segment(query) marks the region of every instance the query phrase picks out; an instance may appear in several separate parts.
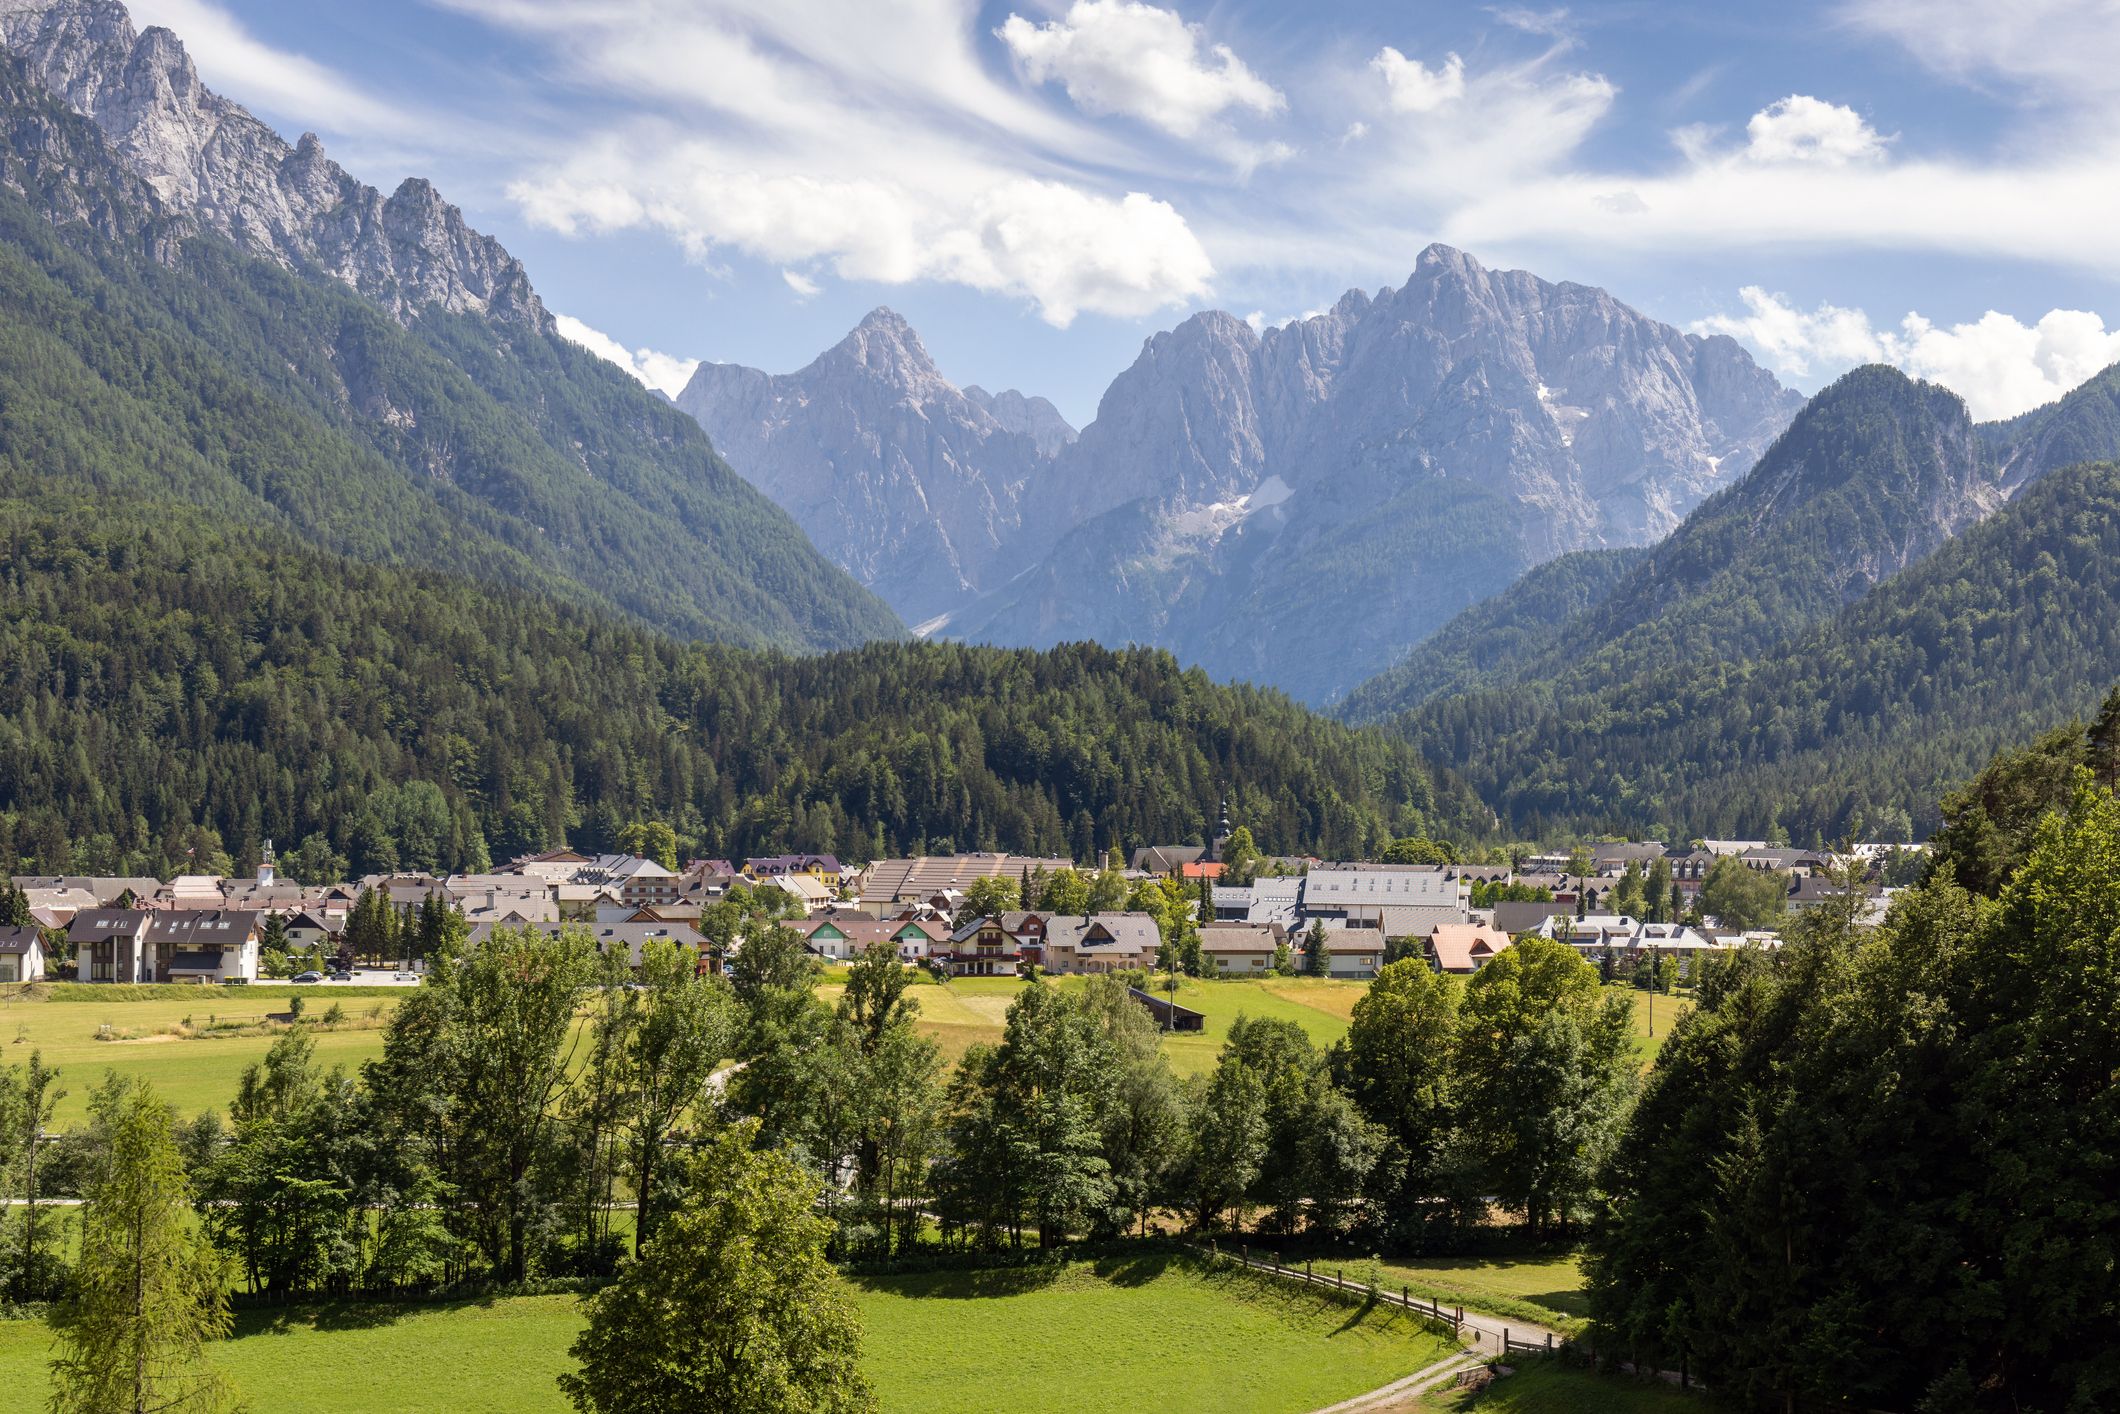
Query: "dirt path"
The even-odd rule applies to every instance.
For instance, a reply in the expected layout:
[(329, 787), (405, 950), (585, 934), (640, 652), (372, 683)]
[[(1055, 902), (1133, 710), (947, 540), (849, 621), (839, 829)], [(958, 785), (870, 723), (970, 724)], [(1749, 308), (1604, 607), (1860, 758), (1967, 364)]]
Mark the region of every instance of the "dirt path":
[(1411, 1410), (1419, 1397), (1437, 1388), (1453, 1383), (1465, 1372), (1478, 1367), (1482, 1362), (1481, 1357), (1468, 1351), (1449, 1357), (1413, 1374), (1369, 1392), (1318, 1411), (1317, 1414), (1392, 1414), (1396, 1411)]

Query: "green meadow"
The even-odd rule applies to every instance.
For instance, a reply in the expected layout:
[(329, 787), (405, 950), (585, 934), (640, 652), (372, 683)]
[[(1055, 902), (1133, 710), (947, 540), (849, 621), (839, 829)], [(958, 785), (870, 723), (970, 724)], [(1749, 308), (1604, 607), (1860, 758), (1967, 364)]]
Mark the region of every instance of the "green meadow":
[[(1159, 1254), (1048, 1268), (868, 1278), (853, 1283), (865, 1326), (865, 1363), (885, 1410), (917, 1414), (962, 1414), (1003, 1409), (1019, 1414), (1133, 1410), (1145, 1406), (1186, 1414), (1301, 1414), (1390, 1382), (1451, 1354), (1453, 1343), (1404, 1315), (1362, 1310), (1235, 1272), (1207, 1273), (1185, 1259)], [(575, 1297), (549, 1296), (426, 1305), (345, 1305), (242, 1314), (234, 1337), (215, 1346), (215, 1358), (253, 1409), (283, 1414), (561, 1414), (567, 1407), (554, 1385), (580, 1321)], [(0, 1414), (29, 1414), (43, 1407), (49, 1337), (39, 1322), (0, 1322)]]

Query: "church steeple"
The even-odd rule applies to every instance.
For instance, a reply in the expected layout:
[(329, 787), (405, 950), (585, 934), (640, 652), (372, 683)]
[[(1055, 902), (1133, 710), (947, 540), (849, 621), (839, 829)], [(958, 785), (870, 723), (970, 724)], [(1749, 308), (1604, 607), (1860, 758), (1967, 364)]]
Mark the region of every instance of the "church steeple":
[(276, 882), (276, 869), (274, 852), (272, 843), (269, 838), (263, 843), (257, 875), (257, 883), (261, 886), (270, 886)]

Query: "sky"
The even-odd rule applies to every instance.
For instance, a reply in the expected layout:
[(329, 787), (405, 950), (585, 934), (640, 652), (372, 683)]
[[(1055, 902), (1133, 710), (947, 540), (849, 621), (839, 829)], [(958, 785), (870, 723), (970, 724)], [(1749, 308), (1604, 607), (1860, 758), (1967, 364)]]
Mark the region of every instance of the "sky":
[(1440, 239), (1491, 265), (1590, 284), (1681, 328), (1734, 335), (1786, 381), (1809, 392), (1852, 365), (1882, 359), (1954, 388), (1981, 418), (2009, 416), (2053, 399), (2120, 355), (2120, 0), (1859, 0), (1584, 4), (1562, 8), (1344, 0), (1305, 3), (969, 0), (128, 0), (137, 22), (173, 28), (210, 84), (293, 137), (311, 130), (352, 174), (384, 189), (421, 174), (518, 256), (564, 331), (673, 394), (702, 358), (786, 372), (806, 364), (879, 304), (905, 314), (951, 380), (1048, 396), (1079, 427), (1146, 338), (1201, 309), (1224, 308), (1263, 327), (1326, 308), (1348, 289), (1402, 284), (1422, 247)]

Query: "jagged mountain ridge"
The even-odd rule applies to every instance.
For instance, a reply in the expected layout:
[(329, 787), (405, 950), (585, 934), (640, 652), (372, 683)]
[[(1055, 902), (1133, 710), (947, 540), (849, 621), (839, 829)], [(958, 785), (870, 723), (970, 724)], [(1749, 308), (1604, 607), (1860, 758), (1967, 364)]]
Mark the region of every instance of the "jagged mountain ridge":
[(940, 372), (910, 324), (890, 309), (878, 308), (842, 340), (803, 369), (782, 376), (732, 364), (702, 364), (676, 399), (747, 478), (796, 518), (820, 549), (914, 624), (945, 613), (1006, 578), (1022, 523), (1020, 501), (1026, 486), (1075, 433), (1046, 399), (955, 386)]
[[(2107, 370), (2056, 402), (2013, 419), (1976, 426), (1958, 395), (1881, 365), (1853, 370), (1815, 396), (1751, 474), (1707, 502), (1622, 576), (1589, 576), (1600, 588), (1584, 602), (1555, 602), (1539, 577), (1547, 571), (1573, 576), (1575, 556), (1563, 557), (1454, 621), (1401, 662), (1353, 692), (1339, 713), (1349, 721), (1374, 721), (1454, 691), (1538, 682), (1564, 692), (1583, 691), (1687, 658), (1740, 660), (1757, 656), (1915, 565), (2054, 470), (2065, 465), (2120, 456), (2120, 366)], [(1482, 641), (1476, 666), (1466, 649), (1475, 639)], [(1496, 623), (1511, 623), (1515, 631), (1496, 637)]]
[(1314, 703), (1330, 701), (1396, 660), (1459, 611), (1504, 588), (1527, 568), (1572, 549), (1643, 544), (1662, 536), (1709, 493), (1748, 470), (1801, 403), (1728, 338), (1697, 338), (1637, 314), (1601, 290), (1485, 268), (1463, 252), (1431, 245), (1402, 288), (1348, 293), (1331, 311), (1263, 332), (1224, 312), (1204, 312), (1153, 338), (1104, 396), (1096, 418), (1024, 495), (1024, 521), (1053, 537), (1050, 552), (1009, 584), (954, 613), (943, 632), (973, 641), (1041, 645), (1076, 637), (1160, 644), (1216, 674), (1264, 681)]
[(249, 251), (286, 265), (315, 267), (352, 286), (402, 318), (428, 305), (544, 327), (550, 322), (521, 264), (494, 240), (477, 232), (422, 178), (407, 178), (389, 198), (353, 178), (327, 157), (313, 132), (292, 145), (239, 105), (205, 88), (179, 38), (164, 27), (136, 31), (126, 10), (114, 0), (0, 0), (0, 44), (26, 61), (30, 78), (98, 125), (116, 152), (173, 211), (185, 213)]
[[(134, 37), (122, 6), (85, 3), (0, 8), (0, 37), (28, 48), (0, 65), (6, 242), (0, 312), (13, 434), (24, 449), (48, 433), (72, 453), (21, 459), (0, 495), (120, 495), (201, 506), (247, 521), (290, 527), (325, 549), (384, 562), (442, 565), (493, 581), (550, 587), (679, 634), (798, 649), (843, 646), (904, 633), (889, 611), (816, 553), (791, 521), (720, 462), (697, 425), (617, 369), (559, 338), (523, 277), (517, 298), (490, 300), (457, 278), (464, 269), (521, 270), (485, 237), (464, 237), (492, 261), (371, 264), (372, 280), (325, 268), (296, 247), (273, 244), (292, 228), (228, 213), (279, 206), (279, 168), (230, 156), (269, 150), (270, 130), (196, 84), (180, 44), (165, 30)], [(215, 125), (205, 137), (169, 115), (174, 92)], [(46, 75), (112, 122), (107, 127), (40, 82)], [(349, 247), (387, 256), (391, 237), (379, 227)], [(197, 181), (173, 181), (167, 155), (209, 153), (185, 168)], [(446, 210), (439, 231), (462, 230), (460, 216)]]

